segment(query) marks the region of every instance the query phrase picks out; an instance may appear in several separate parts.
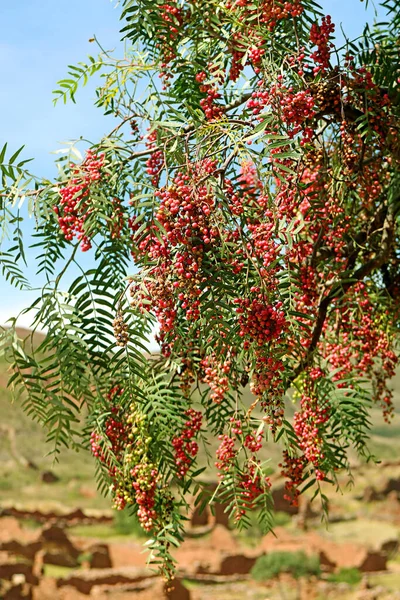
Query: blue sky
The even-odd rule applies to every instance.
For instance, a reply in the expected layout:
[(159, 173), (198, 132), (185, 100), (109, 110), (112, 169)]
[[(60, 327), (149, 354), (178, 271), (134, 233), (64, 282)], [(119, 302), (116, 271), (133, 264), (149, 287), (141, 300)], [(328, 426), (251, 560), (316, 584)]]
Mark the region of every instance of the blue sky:
[[(94, 92), (94, 81), (77, 94), (77, 105), (60, 103), (54, 108), (52, 101), (52, 92), (56, 87), (56, 82), (66, 76), (67, 65), (85, 61), (87, 54), (97, 54), (96, 46), (88, 41), (95, 34), (106, 49), (121, 48), (119, 29), (120, 8), (114, 0), (70, 0), (66, 3), (55, 0), (16, 0), (1, 3), (0, 16), (0, 147), (7, 141), (11, 151), (25, 144), (25, 157), (34, 157), (31, 168), (35, 173), (48, 177), (55, 173), (53, 151), (63, 147), (62, 142), (82, 137), (95, 141), (113, 127), (114, 121), (111, 117), (106, 118), (93, 106)], [(340, 22), (350, 38), (360, 34), (366, 19), (365, 3), (358, 0), (326, 0), (321, 3), (326, 14), (331, 14), (340, 36)], [(0, 324), (17, 313), (37, 296), (19, 291), (0, 280), (1, 299), (0, 304)], [(371, 22), (374, 17), (374, 5), (369, 1), (368, 16)], [(29, 325), (26, 318), (19, 321), (23, 325)]]

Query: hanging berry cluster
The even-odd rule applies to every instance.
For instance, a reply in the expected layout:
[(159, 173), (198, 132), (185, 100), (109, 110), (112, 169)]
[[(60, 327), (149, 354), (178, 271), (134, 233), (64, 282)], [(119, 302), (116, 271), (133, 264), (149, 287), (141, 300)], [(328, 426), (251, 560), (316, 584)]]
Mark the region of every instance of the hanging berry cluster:
[(104, 465), (111, 480), (111, 489), (115, 508), (121, 510), (128, 506), (132, 506), (136, 508), (138, 520), (145, 531), (152, 531), (155, 526), (157, 518), (157, 499), (159, 475), (158, 468), (155, 463), (151, 461), (149, 449), (151, 441), (146, 420), (143, 416), (139, 415), (135, 407), (131, 406), (128, 414), (116, 402), (118, 398), (123, 395), (123, 390), (116, 385), (108, 394), (111, 415), (106, 421), (102, 429), (94, 431), (91, 436), (91, 447), (93, 455)]
[(185, 415), (188, 419), (185, 423), (185, 425), (179, 436), (175, 436), (172, 441), (172, 443), (175, 453), (175, 461), (177, 468), (177, 476), (180, 478), (184, 478), (199, 450), (198, 443), (194, 440), (201, 428), (202, 422), (202, 413), (189, 408), (185, 413)]
[(67, 241), (71, 241), (75, 237), (81, 241), (81, 247), (82, 251), (88, 251), (91, 247), (91, 242), (89, 237), (85, 231), (85, 222), (91, 212), (90, 197), (91, 187), (101, 180), (105, 157), (102, 153), (97, 155), (94, 151), (88, 150), (84, 160), (80, 167), (71, 164), (72, 176), (68, 184), (60, 188), (59, 192), (61, 197), (60, 204), (53, 208), (58, 217), (59, 226)]

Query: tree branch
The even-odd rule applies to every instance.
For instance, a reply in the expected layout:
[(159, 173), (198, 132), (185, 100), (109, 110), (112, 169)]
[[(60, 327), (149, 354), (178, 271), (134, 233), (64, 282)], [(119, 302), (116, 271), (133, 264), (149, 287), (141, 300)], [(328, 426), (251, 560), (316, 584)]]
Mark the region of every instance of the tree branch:
[(316, 321), (309, 346), (304, 359), (294, 371), (290, 381), (293, 381), (311, 362), (321, 336), (329, 308), (333, 301), (343, 297), (351, 287), (362, 280), (384, 264), (388, 260), (394, 237), (395, 223), (395, 202), (392, 202), (388, 207), (386, 216), (384, 221), (381, 242), (381, 252), (354, 271), (353, 275), (350, 277), (343, 278), (333, 285), (329, 293), (323, 298), (319, 304)]

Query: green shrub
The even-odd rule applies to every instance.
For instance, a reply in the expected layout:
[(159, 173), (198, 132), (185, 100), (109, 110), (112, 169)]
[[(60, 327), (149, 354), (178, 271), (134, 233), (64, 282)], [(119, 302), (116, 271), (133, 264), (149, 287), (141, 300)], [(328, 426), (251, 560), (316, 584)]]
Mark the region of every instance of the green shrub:
[(293, 577), (298, 578), (307, 576), (320, 574), (320, 564), (318, 556), (307, 556), (303, 551), (297, 552), (273, 552), (258, 558), (251, 572), (254, 579), (260, 581), (264, 581), (277, 576), (282, 573), (290, 573)]
[(328, 580), (335, 583), (346, 583), (351, 585), (355, 585), (359, 583), (362, 579), (362, 575), (360, 571), (356, 568), (341, 568), (338, 573), (334, 573), (328, 576)]

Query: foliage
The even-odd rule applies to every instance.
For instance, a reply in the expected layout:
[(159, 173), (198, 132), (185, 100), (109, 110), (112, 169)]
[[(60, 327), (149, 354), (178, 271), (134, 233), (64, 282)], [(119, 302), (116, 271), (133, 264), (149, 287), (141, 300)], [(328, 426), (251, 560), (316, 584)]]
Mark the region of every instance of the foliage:
[(278, 576), (283, 573), (289, 573), (296, 579), (303, 577), (314, 575), (318, 576), (320, 573), (320, 563), (317, 555), (308, 556), (302, 551), (296, 552), (272, 552), (258, 558), (252, 569), (251, 574), (254, 579), (260, 581), (265, 581)]
[(346, 583), (350, 585), (357, 585), (362, 580), (362, 575), (360, 571), (356, 568), (341, 568), (338, 573), (333, 573), (329, 575), (328, 580), (335, 583)]
[[(60, 175), (53, 183), (31, 175), (16, 151), (9, 159), (6, 146), (0, 151), (2, 232), (0, 262), (4, 277), (20, 288), (28, 287), (21, 222), (26, 213), (35, 215), (37, 270), (45, 282), (33, 305), (33, 330), (47, 331), (39, 347), (19, 341), (14, 325), (3, 333), (0, 345), (10, 365), (10, 384), (29, 415), (43, 424), (56, 458), (61, 446), (90, 447), (97, 460), (99, 489), (111, 495), (116, 509), (132, 509), (144, 530), (152, 534), (152, 559), (168, 579), (175, 570), (170, 548), (182, 542), (188, 493), (194, 493), (198, 504), (221, 499), (239, 527), (249, 526), (249, 511), (255, 510), (265, 531), (273, 525), (270, 479), (258, 453), (268, 441), (285, 446), (281, 467), (290, 501), (312, 486), (326, 508), (320, 481), (336, 482), (337, 469), (349, 468), (348, 451), (351, 447), (368, 460), (369, 411), (376, 402), (389, 421), (392, 411), (389, 381), (396, 369), (399, 326), (400, 270), (399, 239), (400, 191), (398, 0), (384, 0), (387, 22), (365, 28), (362, 38), (335, 49), (333, 42), (334, 25), (313, 0), (267, 1), (229, 0), (123, 0), (121, 28), (129, 49), (122, 60), (100, 48), (99, 57), (69, 68), (69, 76), (60, 82), (54, 100), (74, 100), (89, 76), (101, 75), (95, 105), (117, 119), (113, 131), (81, 152), (73, 146), (57, 163)], [(207, 452), (213, 438), (219, 442), (214, 461), (220, 480), (212, 499), (197, 481), (199, 446)], [(147, 349), (155, 330), (161, 352), (151, 355)], [(91, 253), (93, 268), (84, 268), (79, 259), (81, 251)], [(65, 274), (76, 273), (75, 282), (64, 288)], [(296, 408), (293, 420), (285, 408), (291, 398)], [(253, 396), (251, 404), (244, 400), (248, 383)]]

